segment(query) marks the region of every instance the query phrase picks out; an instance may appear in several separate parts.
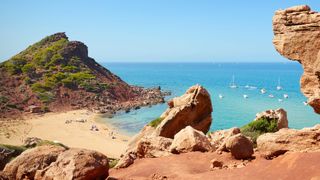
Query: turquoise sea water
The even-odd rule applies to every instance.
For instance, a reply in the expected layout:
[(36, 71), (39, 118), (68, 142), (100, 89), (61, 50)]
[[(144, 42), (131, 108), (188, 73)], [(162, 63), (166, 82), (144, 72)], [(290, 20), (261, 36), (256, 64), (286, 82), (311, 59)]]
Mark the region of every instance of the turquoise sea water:
[[(254, 119), (256, 113), (269, 109), (283, 108), (288, 112), (289, 127), (294, 128), (301, 128), (320, 123), (320, 116), (315, 114), (312, 108), (303, 104), (306, 99), (300, 92), (299, 80), (302, 73), (301, 65), (297, 63), (198, 63), (105, 63), (104, 66), (130, 84), (147, 87), (161, 86), (165, 90), (170, 90), (173, 94), (166, 99), (182, 95), (189, 87), (195, 84), (199, 84), (204, 86), (209, 91), (213, 105), (213, 122), (211, 126), (211, 130), (215, 130), (228, 128), (236, 126), (240, 127)], [(146, 107), (129, 113), (118, 113), (114, 118), (104, 118), (104, 120), (128, 134), (134, 134), (140, 131), (141, 128), (150, 121), (160, 116), (163, 111), (167, 108), (167, 104), (161, 104), (150, 107)], [(235, 89), (228, 88), (234, 74), (236, 84), (241, 87)], [(277, 92), (276, 87), (280, 77), (283, 90)], [(256, 86), (257, 89), (248, 90), (245, 85)], [(279, 98), (283, 99), (283, 94), (288, 94), (289, 98), (279, 102)], [(259, 93), (261, 88), (265, 88), (268, 92), (264, 94)], [(248, 99), (243, 98), (244, 94), (249, 95)], [(274, 98), (267, 97), (270, 94), (274, 94)], [(218, 94), (222, 94), (224, 98), (220, 99)]]

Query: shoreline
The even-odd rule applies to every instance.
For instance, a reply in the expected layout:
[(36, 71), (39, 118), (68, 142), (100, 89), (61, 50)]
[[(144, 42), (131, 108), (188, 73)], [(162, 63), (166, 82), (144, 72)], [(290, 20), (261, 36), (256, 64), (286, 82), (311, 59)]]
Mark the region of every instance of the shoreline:
[[(0, 134), (0, 144), (18, 145), (22, 145), (25, 138), (30, 137), (37, 137), (46, 140), (57, 141), (69, 147), (82, 148), (93, 150), (95, 150), (104, 154), (111, 158), (119, 158), (120, 156), (126, 149), (130, 136), (126, 135), (113, 126), (104, 121), (100, 120), (100, 115), (87, 110), (84, 109), (80, 110), (75, 110), (63, 112), (52, 112), (44, 114), (29, 114), (17, 120), (12, 120), (0, 121), (0, 126), (3, 130)], [(89, 130), (93, 127), (98, 128), (98, 131), (94, 130)]]

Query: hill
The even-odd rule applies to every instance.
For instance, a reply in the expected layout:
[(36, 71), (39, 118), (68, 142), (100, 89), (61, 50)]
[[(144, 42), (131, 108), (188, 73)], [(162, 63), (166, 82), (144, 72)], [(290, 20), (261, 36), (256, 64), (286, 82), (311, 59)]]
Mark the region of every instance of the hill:
[(129, 85), (114, 74), (99, 64), (93, 59), (88, 56), (88, 48), (84, 43), (77, 41), (69, 41), (65, 33), (57, 33), (46, 37), (40, 41), (30, 46), (26, 49), (8, 60), (0, 64), (0, 113), (2, 118), (19, 114), (26, 111), (46, 112), (47, 111), (58, 111), (71, 109), (88, 108), (94, 111), (105, 112), (113, 112), (118, 110), (132, 108), (137, 108), (142, 105), (148, 105), (163, 102), (164, 93), (161, 93), (160, 88), (148, 89)]

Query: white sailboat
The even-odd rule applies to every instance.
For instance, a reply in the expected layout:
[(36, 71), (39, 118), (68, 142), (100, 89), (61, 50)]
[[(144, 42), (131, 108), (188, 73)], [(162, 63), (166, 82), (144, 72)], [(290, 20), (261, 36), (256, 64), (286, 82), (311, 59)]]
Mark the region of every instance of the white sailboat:
[(304, 101), (303, 103), (306, 107), (308, 105), (307, 101)]
[(278, 84), (276, 88), (278, 90), (282, 90), (283, 89), (281, 85), (280, 78), (278, 78)]
[(283, 99), (278, 99), (279, 102), (283, 102)]
[(244, 99), (247, 99), (249, 96), (245, 94), (243, 96)]
[(272, 94), (267, 95), (271, 98), (274, 98), (274, 95)]
[(266, 93), (266, 89), (263, 88), (260, 90), (261, 94), (265, 94)]
[(225, 97), (221, 94), (219, 94), (219, 99), (223, 99)]
[(232, 78), (232, 82), (229, 87), (233, 89), (237, 88), (237, 85), (235, 83), (235, 76), (233, 74)]
[(283, 96), (285, 99), (289, 98), (288, 94), (283, 94)]

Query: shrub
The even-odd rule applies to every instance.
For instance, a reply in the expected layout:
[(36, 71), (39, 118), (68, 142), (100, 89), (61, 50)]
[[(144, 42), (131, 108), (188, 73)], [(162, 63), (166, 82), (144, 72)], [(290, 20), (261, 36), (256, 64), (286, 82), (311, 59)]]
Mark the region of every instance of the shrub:
[(150, 126), (156, 128), (163, 120), (164, 119), (160, 117), (158, 118), (157, 118), (153, 120), (149, 123)]
[(108, 158), (109, 160), (109, 168), (112, 168), (116, 166), (116, 165), (119, 161), (119, 159), (114, 159)]
[(28, 84), (32, 84), (32, 82), (30, 78), (31, 77), (25, 77), (24, 80), (25, 83)]
[(23, 73), (30, 74), (34, 73), (34, 72), (36, 69), (33, 64), (28, 63), (24, 65), (21, 69)]
[(0, 104), (4, 104), (8, 102), (10, 100), (8, 98), (4, 96), (0, 96)]
[(53, 94), (50, 92), (42, 92), (38, 93), (38, 98), (44, 103), (49, 103), (53, 101), (54, 101), (54, 94)]
[(48, 91), (52, 89), (48, 87), (39, 82), (36, 83), (32, 84), (31, 88), (33, 92), (39, 93), (43, 93)]
[(251, 137), (251, 138), (255, 145), (258, 137), (262, 134), (270, 132), (274, 132), (278, 131), (277, 125), (277, 121), (276, 119), (260, 118), (259, 120), (253, 121), (246, 125), (241, 128), (241, 133), (247, 136)]
[(67, 65), (69, 66), (65, 66), (61, 69), (65, 72), (69, 72), (74, 73), (79, 71), (79, 68), (75, 66), (71, 65)]

